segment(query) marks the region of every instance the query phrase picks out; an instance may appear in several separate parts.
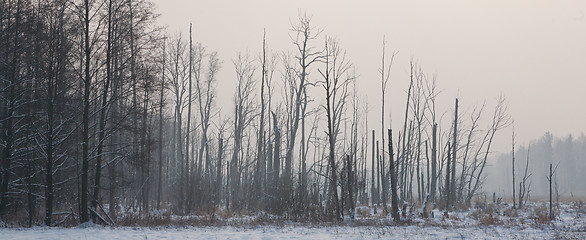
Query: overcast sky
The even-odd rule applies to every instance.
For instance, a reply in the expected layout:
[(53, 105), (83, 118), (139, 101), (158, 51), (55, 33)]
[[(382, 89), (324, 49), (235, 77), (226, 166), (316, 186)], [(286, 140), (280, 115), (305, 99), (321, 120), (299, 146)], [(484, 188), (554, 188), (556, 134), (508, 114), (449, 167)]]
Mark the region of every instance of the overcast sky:
[[(168, 26), (168, 33), (187, 32), (190, 21), (194, 26), (194, 40), (202, 43), (212, 50), (217, 50), (224, 63), (220, 74), (219, 101), (224, 113), (230, 113), (233, 93), (234, 71), (232, 61), (238, 52), (248, 51), (256, 56), (261, 49), (263, 28), (266, 29), (269, 48), (279, 51), (293, 49), (288, 35), (291, 21), (295, 21), (300, 10), (313, 15), (313, 25), (324, 30), (323, 35), (336, 37), (356, 66), (360, 94), (368, 96), (372, 119), (380, 119), (380, 81), (379, 72), (383, 34), (387, 40), (387, 49), (398, 51), (388, 92), (394, 128), (400, 127), (409, 79), (409, 59), (414, 58), (426, 73), (437, 75), (438, 86), (443, 91), (439, 97), (442, 110), (453, 109), (453, 99), (458, 95), (463, 109), (485, 101), (491, 108), (498, 94), (503, 93), (509, 101), (509, 112), (514, 117), (518, 143), (524, 143), (541, 136), (547, 131), (559, 136), (570, 134), (579, 135), (586, 131), (586, 0), (449, 0), (443, 1), (433, 0), (419, 1), (271, 0), (235, 1), (153, 0), (160, 17), (159, 24)], [(499, 138), (496, 150), (510, 151), (510, 129)], [(323, 46), (321, 38), (315, 45)], [(372, 127), (380, 128), (380, 123)]]

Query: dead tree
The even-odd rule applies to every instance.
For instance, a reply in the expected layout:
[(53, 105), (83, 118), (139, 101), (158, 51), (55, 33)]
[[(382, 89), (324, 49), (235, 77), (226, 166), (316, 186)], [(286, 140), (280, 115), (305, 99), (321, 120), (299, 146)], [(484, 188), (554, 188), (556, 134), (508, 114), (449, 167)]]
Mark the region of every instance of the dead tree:
[(453, 207), (455, 200), (456, 194), (455, 184), (456, 160), (457, 147), (458, 121), (458, 98), (456, 98), (455, 103), (454, 124), (453, 133), (452, 156), (451, 154), (452, 159), (451, 170), (452, 171), (451, 175), (451, 179), (449, 195), (450, 203)]
[(265, 128), (264, 124), (265, 118), (265, 84), (267, 72), (266, 49), (266, 32), (263, 31), (262, 53), (261, 58), (261, 78), (260, 101), (261, 110), (259, 118), (259, 124), (257, 136), (257, 149), (256, 164), (254, 178), (254, 184), (253, 189), (254, 195), (253, 204), (260, 204), (263, 202), (259, 199), (263, 194), (263, 182), (265, 179), (266, 159), (264, 154), (265, 152), (264, 148), (265, 144)]
[(399, 184), (401, 187), (401, 200), (405, 200), (407, 196), (406, 191), (407, 190), (406, 186), (407, 170), (406, 171), (407, 166), (407, 162), (408, 154), (406, 142), (406, 136), (408, 121), (409, 109), (411, 96), (411, 92), (413, 87), (414, 68), (413, 59), (410, 62), (410, 82), (408, 90), (405, 112), (403, 128), (402, 137), (402, 145), (400, 151), (398, 151), (398, 156), (400, 163), (401, 161), (400, 168), (402, 169), (397, 171), (401, 173), (400, 179), (401, 179)]
[(346, 155), (347, 173), (347, 181), (348, 187), (347, 185), (348, 191), (348, 200), (350, 204), (349, 209), (351, 219), (354, 220), (355, 214), (355, 210), (353, 194), (353, 177), (354, 179), (352, 167), (352, 162), (349, 155)]
[(445, 203), (445, 210), (444, 215), (447, 215), (448, 209), (449, 211), (450, 201), (450, 183), (451, 185), (450, 177), (451, 173), (450, 169), (451, 161), (451, 146), (449, 142), (448, 143), (448, 152), (447, 150), (448, 158), (446, 168), (446, 172), (445, 185), (444, 189), (445, 189), (444, 193)]
[(280, 149), (281, 145), (281, 130), (279, 127), (276, 113), (274, 111), (272, 112), (273, 120), (274, 144), (273, 149), (273, 156), (272, 158), (273, 162), (272, 167), (273, 167), (271, 176), (272, 188), (270, 193), (274, 199), (273, 204), (270, 204), (269, 208), (274, 210), (275, 212), (280, 213), (281, 211), (280, 200), (279, 198), (280, 194), (278, 191), (280, 180), (280, 173), (281, 165), (280, 167), (281, 155)]
[(550, 162), (549, 169), (549, 175), (547, 176), (546, 177), (549, 183), (549, 210), (548, 214), (549, 218), (550, 221), (554, 220), (553, 208), (552, 199), (552, 182), (553, 174), (552, 165)]
[(467, 131), (466, 143), (464, 145), (463, 153), (461, 158), (462, 160), (462, 166), (460, 178), (460, 183), (458, 186), (458, 191), (457, 200), (464, 200), (464, 190), (467, 185), (466, 182), (471, 179), (468, 177), (470, 169), (474, 167), (476, 156), (474, 156), (474, 160), (470, 161), (471, 155), (473, 155), (475, 144), (478, 140), (476, 137), (477, 132), (479, 132), (479, 122), (486, 106), (484, 102), (480, 108), (474, 107), (470, 116), (471, 124)]
[(548, 211), (549, 220), (551, 221), (555, 220), (555, 215), (553, 211), (553, 200), (552, 195), (553, 197), (552, 185), (553, 177), (559, 165), (559, 163), (557, 164), (556, 165), (555, 169), (553, 168), (551, 162), (549, 165), (549, 175), (546, 176), (546, 178), (549, 184), (549, 213)]
[(337, 219), (341, 216), (337, 187), (336, 148), (337, 138), (340, 131), (340, 124), (346, 101), (348, 94), (348, 89), (349, 83), (355, 78), (347, 74), (352, 65), (346, 58), (345, 51), (342, 50), (336, 40), (332, 38), (326, 38), (324, 59), (325, 65), (323, 69), (318, 69), (323, 79), (323, 87), (325, 91), (326, 105), (323, 106), (327, 117), (327, 133), (329, 144), (329, 153), (330, 181), (330, 202), (329, 210), (333, 213), (330, 216)]
[[(295, 57), (299, 65), (299, 69), (294, 73), (298, 81), (293, 86), (292, 92), (294, 100), (289, 104), (292, 104), (291, 121), (288, 128), (288, 133), (287, 146), (285, 150), (285, 168), (283, 173), (284, 183), (287, 188), (292, 187), (292, 165), (294, 149), (296, 142), (296, 136), (298, 131), (300, 119), (305, 117), (302, 106), (305, 101), (304, 97), (305, 89), (308, 84), (308, 79), (309, 67), (314, 63), (320, 60), (322, 56), (320, 51), (316, 51), (310, 44), (311, 41), (315, 40), (321, 31), (316, 31), (311, 25), (312, 17), (306, 14), (300, 14), (298, 24), (291, 27), (292, 34), (291, 38), (299, 55)], [(285, 191), (291, 192), (289, 189)]]
[(433, 123), (432, 138), (432, 149), (431, 172), (431, 189), (430, 193), (432, 201), (435, 203), (437, 186), (437, 181), (438, 177), (437, 170), (437, 123)]
[(430, 195), (432, 203), (435, 203), (436, 199), (436, 193), (438, 186), (437, 182), (439, 177), (437, 163), (438, 153), (437, 148), (438, 142), (437, 138), (439, 133), (438, 130), (436, 112), (436, 99), (440, 91), (437, 90), (436, 77), (434, 74), (431, 81), (426, 81), (424, 92), (426, 96), (425, 105), (424, 111), (427, 110), (429, 114), (424, 114), (424, 118), (426, 119), (429, 124), (431, 128), (431, 135), (430, 139), (426, 140), (428, 143), (431, 139), (431, 146), (429, 150), (431, 150), (431, 157), (430, 161), (431, 169), (431, 173), (428, 174), (429, 181), (428, 186), (428, 191)]
[[(383, 215), (387, 215), (388, 213), (387, 200), (387, 186), (386, 173), (385, 175), (386, 170), (384, 158), (383, 159), (384, 153), (384, 146), (385, 145), (381, 144), (382, 148), (382, 150), (379, 155), (380, 170), (379, 173), (381, 181), (381, 193), (380, 191), (383, 208)], [(378, 140), (377, 142), (377, 151), (378, 149)]]
[(412, 112), (415, 119), (416, 128), (415, 133), (416, 140), (414, 148), (415, 146), (416, 150), (412, 152), (415, 154), (415, 172), (417, 181), (418, 197), (419, 202), (422, 202), (423, 198), (425, 194), (424, 180), (422, 176), (424, 172), (420, 169), (421, 161), (421, 156), (422, 136), (423, 138), (422, 131), (425, 126), (423, 122), (426, 116), (426, 112), (425, 110), (427, 107), (429, 99), (425, 94), (424, 82), (427, 77), (419, 67), (415, 73), (416, 80), (413, 91), (411, 95), (412, 99)]
[(179, 182), (177, 192), (177, 208), (182, 210), (184, 208), (186, 173), (183, 151), (182, 135), (182, 121), (184, 109), (185, 95), (187, 87), (187, 81), (185, 81), (185, 75), (188, 68), (185, 64), (185, 52), (186, 48), (181, 36), (179, 36), (171, 42), (170, 56), (171, 66), (169, 69), (170, 81), (170, 88), (174, 98), (174, 108), (173, 137), (173, 142), (171, 146), (173, 162), (173, 166), (179, 171)]
[(528, 200), (531, 186), (531, 185), (530, 181), (529, 183), (527, 182), (529, 178), (531, 175), (531, 173), (528, 173), (529, 159), (529, 148), (528, 146), (527, 152), (525, 169), (523, 177), (519, 184), (520, 184), (519, 188), (519, 192), (518, 207), (521, 208), (526, 202)]
[(222, 193), (222, 172), (223, 154), (224, 152), (223, 139), (220, 132), (218, 135), (218, 150), (217, 154), (216, 171), (216, 177), (215, 181), (214, 188), (215, 195), (213, 199), (214, 203), (214, 208), (220, 201)]
[[(375, 130), (372, 130), (372, 160), (371, 167), (372, 165), (371, 176), (371, 203), (373, 206), (377, 204), (378, 204), (378, 193), (376, 185), (375, 176), (375, 175), (378, 171), (375, 171), (375, 145)], [(376, 215), (376, 207), (374, 207), (374, 212)]]
[(188, 71), (187, 94), (187, 118), (185, 138), (185, 150), (184, 154), (185, 160), (185, 184), (187, 184), (187, 194), (188, 192), (187, 201), (187, 209), (191, 211), (191, 204), (193, 201), (192, 191), (190, 190), (194, 187), (190, 187), (190, 170), (189, 163), (191, 162), (190, 153), (190, 145), (191, 125), (192, 99), (192, 92), (193, 66), (194, 57), (193, 52), (192, 26), (190, 22), (189, 33), (189, 42), (188, 65)]
[(469, 204), (472, 198), (480, 187), (484, 178), (482, 174), (487, 162), (495, 134), (500, 130), (506, 127), (511, 123), (511, 119), (507, 112), (507, 106), (506, 99), (501, 95), (497, 100), (490, 126), (481, 141), (475, 157), (474, 156), (475, 161), (473, 169), (471, 170), (468, 182), (468, 193), (466, 199), (466, 203)]
[(389, 170), (390, 174), (391, 194), (391, 214), (395, 222), (399, 222), (400, 220), (398, 203), (397, 184), (397, 177), (396, 166), (395, 168), (396, 163), (394, 160), (394, 156), (392, 140), (392, 130), (388, 128), (388, 133), (389, 145), (388, 143), (389, 151), (389, 160), (390, 158), (389, 164), (390, 168)]
[[(215, 94), (215, 85), (217, 81), (217, 74), (221, 67), (221, 63), (215, 51), (208, 55), (207, 74), (202, 78), (203, 66), (202, 62), (205, 54), (205, 48), (200, 44), (197, 45), (197, 54), (195, 67), (196, 89), (197, 96), (201, 130), (198, 153), (198, 158), (199, 162), (196, 173), (200, 185), (199, 189), (205, 195), (205, 191), (209, 191), (213, 187), (212, 182), (213, 171), (210, 153), (210, 140), (208, 137), (210, 122), (213, 113), (212, 108), (214, 104)], [(205, 162), (205, 171), (201, 165)], [(204, 198), (206, 196), (201, 196), (200, 200)]]
[(385, 138), (385, 105), (385, 94), (390, 77), (392, 64), (395, 56), (396, 56), (397, 52), (393, 52), (390, 57), (389, 62), (387, 67), (385, 61), (387, 60), (386, 53), (386, 43), (385, 38), (383, 35), (382, 50), (382, 58), (381, 67), (379, 71), (381, 75), (381, 133), (381, 144), (383, 147), (383, 153), (381, 156), (381, 162), (382, 168), (381, 176), (383, 179), (382, 189), (383, 191), (382, 195), (383, 201), (383, 205), (384, 213), (387, 214), (386, 197), (386, 182), (384, 179), (386, 174), (384, 174), (385, 170), (384, 163), (385, 165), (385, 156), (384, 152)]
[(518, 196), (516, 195), (515, 194), (515, 124), (513, 121), (513, 137), (512, 135), (513, 141), (513, 161), (512, 165), (513, 171), (513, 208), (517, 208), (517, 206), (515, 202), (515, 196)]
[(247, 55), (239, 54), (236, 60), (233, 61), (236, 72), (237, 80), (238, 81), (237, 88), (234, 98), (235, 107), (234, 112), (234, 133), (233, 137), (234, 143), (234, 147), (230, 165), (230, 169), (229, 173), (230, 177), (230, 189), (232, 201), (232, 209), (238, 210), (241, 207), (242, 201), (241, 177), (240, 166), (242, 163), (240, 153), (242, 149), (242, 143), (245, 130), (250, 123), (252, 119), (251, 117), (253, 100), (252, 92), (254, 87), (254, 82), (253, 78), (256, 69), (252, 62)]

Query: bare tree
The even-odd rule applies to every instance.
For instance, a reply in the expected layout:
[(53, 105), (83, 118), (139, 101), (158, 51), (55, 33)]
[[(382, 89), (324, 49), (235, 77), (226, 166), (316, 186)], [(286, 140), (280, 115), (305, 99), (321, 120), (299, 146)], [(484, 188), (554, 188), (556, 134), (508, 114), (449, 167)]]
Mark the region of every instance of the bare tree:
[(529, 197), (531, 186), (531, 182), (528, 182), (529, 177), (533, 174), (529, 173), (528, 174), (529, 162), (529, 151), (530, 147), (528, 147), (527, 150), (526, 163), (523, 177), (520, 182), (519, 185), (519, 192), (518, 207), (521, 208), (525, 204)]
[(452, 131), (453, 135), (452, 153), (451, 158), (452, 156), (451, 173), (451, 181), (450, 186), (452, 187), (448, 190), (450, 190), (448, 194), (449, 203), (453, 206), (456, 199), (456, 182), (455, 178), (456, 178), (455, 174), (456, 170), (456, 161), (457, 157), (456, 156), (458, 145), (457, 139), (458, 133), (458, 105), (459, 101), (456, 97), (455, 104), (454, 122), (453, 133)]
[(92, 203), (91, 207), (93, 212), (91, 221), (96, 222), (96, 218), (100, 195), (100, 191), (101, 185), (100, 185), (102, 165), (103, 152), (105, 136), (106, 118), (107, 109), (109, 102), (108, 96), (112, 75), (111, 58), (112, 48), (113, 24), (112, 20), (113, 14), (113, 0), (108, 0), (108, 10), (107, 25), (108, 23), (106, 46), (106, 78), (102, 89), (99, 121), (98, 140), (94, 182), (94, 189)]
[(83, 98), (82, 131), (82, 164), (80, 202), (80, 223), (89, 222), (88, 207), (88, 187), (89, 157), (89, 145), (90, 105), (90, 98), (92, 81), (91, 76), (91, 69), (90, 69), (92, 58), (91, 60), (92, 50), (90, 40), (90, 19), (91, 21), (90, 10), (92, 7), (89, 0), (85, 0), (83, 5), (82, 22), (84, 27), (83, 30), (83, 41), (84, 45), (83, 49), (84, 55)]
[(283, 177), (285, 181), (285, 187), (292, 187), (292, 180), (291, 176), (293, 155), (296, 142), (296, 136), (298, 131), (300, 119), (306, 117), (302, 107), (306, 101), (305, 96), (306, 92), (306, 88), (309, 83), (308, 81), (309, 69), (312, 64), (318, 61), (322, 58), (320, 51), (311, 46), (311, 41), (315, 40), (321, 31), (315, 29), (311, 24), (312, 17), (306, 13), (300, 14), (298, 22), (292, 25), (290, 38), (291, 37), (298, 53), (296, 57), (299, 67), (295, 74), (297, 76), (296, 83), (292, 87), (292, 96), (294, 100), (292, 102), (291, 122), (288, 129), (287, 147), (285, 151), (285, 169), (283, 173)]
[(414, 79), (414, 64), (412, 59), (410, 62), (410, 82), (408, 90), (405, 112), (403, 127), (402, 138), (401, 136), (402, 141), (402, 145), (398, 154), (399, 161), (401, 162), (400, 167), (401, 168), (400, 173), (400, 181), (399, 185), (401, 186), (401, 199), (405, 200), (407, 196), (406, 190), (407, 182), (406, 184), (407, 174), (407, 162), (408, 154), (406, 142), (406, 137), (408, 121), (410, 101), (411, 97), (411, 92), (413, 87)]
[[(383, 210), (385, 215), (388, 213), (386, 201), (387, 193), (386, 181), (385, 178), (386, 174), (384, 174), (385, 170), (385, 156), (384, 152), (385, 138), (384, 139), (385, 131), (385, 120), (384, 122), (385, 114), (385, 94), (386, 90), (390, 77), (392, 64), (397, 52), (392, 52), (390, 59), (387, 59), (385, 55), (386, 53), (386, 44), (385, 37), (383, 37), (382, 48), (382, 58), (381, 67), (379, 71), (381, 75), (381, 128), (381, 144), (383, 147), (383, 153), (381, 156), (381, 160), (382, 170), (381, 174), (382, 182), (382, 188)], [(387, 67), (385, 61), (390, 60)]]
[(398, 204), (397, 185), (397, 174), (395, 165), (397, 164), (394, 160), (394, 156), (392, 140), (392, 130), (388, 128), (388, 133), (389, 143), (388, 145), (389, 149), (390, 169), (389, 168), (390, 173), (391, 195), (391, 214), (395, 222), (399, 222), (400, 220)]
[(237, 89), (234, 98), (235, 107), (234, 112), (234, 133), (233, 137), (234, 141), (232, 158), (230, 164), (230, 189), (232, 201), (232, 209), (239, 209), (242, 203), (241, 180), (240, 164), (242, 164), (240, 153), (242, 146), (243, 135), (245, 130), (252, 120), (251, 114), (253, 110), (253, 97), (252, 92), (254, 88), (254, 74), (256, 69), (248, 55), (240, 53), (233, 63), (235, 68), (237, 80)]
[[(184, 154), (185, 170), (185, 177), (184, 179), (187, 186), (191, 185), (190, 169), (189, 164), (191, 161), (190, 154), (190, 147), (191, 121), (192, 101), (193, 73), (194, 59), (193, 48), (192, 29), (192, 25), (190, 22), (189, 31), (188, 71), (187, 74), (188, 75), (187, 88), (187, 107), (187, 119), (185, 135), (185, 150)], [(186, 187), (190, 190), (187, 191), (188, 194), (187, 198), (188, 210), (191, 210), (193, 201), (193, 197), (191, 189), (193, 189), (192, 187)], [(180, 149), (184, 146), (179, 145)], [(191, 167), (193, 170), (194, 166)]]
[[(497, 100), (491, 123), (480, 143), (475, 159), (473, 168), (470, 174), (470, 179), (468, 182), (468, 193), (466, 199), (466, 203), (470, 203), (472, 198), (480, 187), (484, 178), (482, 174), (486, 165), (494, 137), (497, 132), (510, 124), (511, 119), (507, 112), (507, 106), (506, 99), (501, 95)], [(478, 155), (482, 154), (482, 156)]]
[(163, 164), (164, 160), (163, 153), (165, 144), (163, 142), (163, 128), (164, 122), (163, 115), (163, 111), (165, 95), (165, 89), (166, 83), (165, 79), (166, 61), (166, 38), (163, 43), (162, 54), (162, 64), (161, 73), (162, 77), (160, 83), (160, 87), (159, 92), (160, 90), (159, 109), (159, 134), (158, 138), (159, 144), (159, 157), (158, 174), (157, 197), (157, 210), (161, 210), (160, 209), (163, 181)]
[(552, 186), (552, 181), (556, 181), (554, 179), (554, 175), (556, 172), (559, 165), (559, 163), (557, 163), (554, 169), (553, 166), (550, 162), (549, 167), (549, 175), (546, 176), (546, 178), (549, 184), (549, 209), (548, 214), (550, 222), (551, 221), (555, 220), (555, 214), (553, 211), (553, 200), (552, 195), (553, 197)]
[[(198, 72), (196, 79), (199, 108), (201, 124), (201, 138), (198, 159), (202, 160), (205, 152), (205, 170), (203, 176), (204, 179), (209, 179), (212, 175), (212, 165), (210, 153), (210, 141), (208, 138), (208, 134), (211, 118), (213, 115), (213, 110), (215, 95), (215, 87), (217, 80), (217, 74), (221, 67), (221, 61), (218, 56), (217, 52), (213, 51), (208, 58), (208, 68), (206, 77), (202, 83)], [(201, 60), (203, 53), (203, 47), (199, 45), (198, 50)], [(198, 68), (202, 67), (198, 65)], [(199, 72), (200, 70), (195, 71)]]
[(265, 144), (265, 121), (265, 85), (267, 74), (268, 69), (266, 55), (266, 32), (263, 31), (262, 53), (261, 58), (261, 77), (260, 102), (261, 109), (259, 119), (259, 127), (257, 137), (257, 152), (255, 173), (254, 180), (254, 193), (253, 197), (257, 200), (255, 201), (257, 204), (261, 202), (258, 199), (261, 195), (263, 191), (263, 183), (265, 175), (266, 163), (265, 152), (263, 148)]
[(349, 204), (350, 202), (349, 210), (351, 219), (354, 220), (355, 216), (355, 209), (353, 193), (353, 184), (354, 186), (353, 179), (353, 174), (352, 165), (353, 165), (349, 155), (346, 155), (347, 175), (348, 194)]
[(185, 77), (188, 68), (185, 63), (185, 53), (186, 47), (180, 35), (171, 41), (170, 52), (170, 60), (172, 65), (169, 69), (170, 81), (170, 89), (173, 94), (174, 100), (174, 113), (173, 136), (173, 144), (170, 146), (173, 153), (174, 168), (180, 171), (180, 178), (178, 182), (179, 183), (177, 200), (178, 208), (183, 210), (185, 197), (184, 185), (186, 180), (186, 168), (183, 155), (182, 132), (182, 116), (184, 108), (185, 95), (187, 87), (187, 81), (185, 81)]
[(451, 160), (451, 146), (449, 142), (448, 143), (448, 149), (447, 153), (448, 155), (448, 159), (446, 163), (446, 174), (445, 185), (444, 189), (445, 189), (444, 193), (445, 203), (444, 209), (445, 209), (444, 215), (447, 215), (448, 212), (451, 204), (450, 201), (450, 190), (452, 186), (451, 185), (452, 181), (450, 181), (451, 172), (450, 170), (452, 161)]
[(64, 113), (63, 108), (59, 107), (65, 99), (64, 81), (66, 73), (66, 60), (65, 53), (69, 51), (70, 46), (65, 39), (66, 33), (65, 24), (70, 20), (64, 15), (67, 6), (63, 1), (50, 6), (49, 11), (52, 21), (50, 24), (54, 28), (49, 31), (49, 51), (49, 63), (46, 71), (48, 76), (46, 82), (46, 88), (47, 92), (46, 99), (47, 107), (46, 118), (47, 116), (46, 132), (44, 136), (45, 142), (44, 154), (46, 159), (46, 165), (45, 169), (46, 173), (45, 208), (45, 214), (44, 223), (47, 227), (52, 225), (54, 206), (55, 192), (55, 188), (60, 186), (55, 186), (55, 176), (62, 164), (63, 155), (59, 148), (63, 143), (63, 139), (67, 138), (71, 134), (63, 134), (66, 124), (71, 117)]
[(341, 215), (337, 189), (336, 147), (337, 140), (340, 130), (341, 116), (342, 116), (348, 95), (348, 88), (349, 84), (355, 77), (348, 74), (348, 70), (353, 66), (346, 58), (346, 53), (341, 48), (336, 40), (332, 38), (326, 38), (324, 54), (324, 59), (325, 65), (323, 69), (318, 70), (323, 79), (323, 86), (325, 91), (326, 105), (323, 106), (326, 112), (328, 129), (327, 134), (329, 142), (329, 150), (330, 184), (330, 195), (329, 200), (330, 206), (328, 207), (333, 215), (329, 215), (338, 219)]
[(513, 120), (513, 135), (512, 137), (513, 149), (512, 153), (513, 157), (513, 161), (512, 165), (513, 173), (513, 208), (516, 208), (517, 206), (515, 202), (515, 196), (518, 196), (516, 195), (515, 194), (515, 123)]

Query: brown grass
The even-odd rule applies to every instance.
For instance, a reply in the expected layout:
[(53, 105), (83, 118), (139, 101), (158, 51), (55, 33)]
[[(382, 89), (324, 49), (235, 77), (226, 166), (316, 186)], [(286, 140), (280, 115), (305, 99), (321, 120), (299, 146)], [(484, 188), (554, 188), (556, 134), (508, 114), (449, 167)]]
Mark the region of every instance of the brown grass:
[(496, 215), (491, 212), (491, 213), (486, 214), (482, 215), (479, 219), (480, 224), (485, 225), (495, 225), (500, 224), (503, 222), (499, 219), (498, 215)]
[(542, 205), (534, 207), (532, 210), (532, 214), (531, 215), (535, 221), (535, 223), (542, 224), (546, 224), (550, 223), (549, 217), (548, 214), (548, 207), (544, 204), (542, 204)]
[(470, 215), (471, 218), (478, 220), (481, 225), (493, 225), (502, 224), (502, 222), (499, 217), (499, 210), (498, 206), (492, 203), (486, 205), (480, 204), (475, 209)]
[(371, 217), (371, 213), (369, 208), (368, 208), (358, 207), (360, 208), (356, 208), (356, 216), (367, 217)]
[(510, 217), (513, 218), (517, 218), (519, 216), (518, 211), (517, 209), (512, 207), (509, 207), (504, 210), (504, 216)]

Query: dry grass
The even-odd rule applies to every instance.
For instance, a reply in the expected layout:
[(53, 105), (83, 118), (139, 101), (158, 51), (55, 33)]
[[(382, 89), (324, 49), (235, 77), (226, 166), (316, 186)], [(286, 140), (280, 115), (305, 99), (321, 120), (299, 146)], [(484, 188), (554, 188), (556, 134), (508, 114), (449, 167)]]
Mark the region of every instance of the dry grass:
[(473, 218), (474, 219), (478, 220), (481, 225), (493, 225), (502, 224), (502, 222), (499, 217), (499, 206), (495, 204), (491, 203), (489, 204), (479, 204), (469, 216)]
[(499, 218), (498, 215), (496, 215), (491, 212), (491, 213), (486, 214), (482, 215), (479, 219), (480, 224), (485, 225), (493, 225), (502, 224), (502, 222)]
[[(358, 206), (355, 213), (356, 219), (352, 221), (338, 221), (322, 215), (322, 210), (316, 209), (313, 214), (303, 215), (285, 215), (281, 216), (269, 214), (264, 212), (240, 211), (232, 211), (223, 207), (219, 207), (212, 211), (197, 212), (192, 215), (186, 216), (172, 215), (171, 211), (156, 211), (147, 216), (131, 212), (119, 214), (115, 220), (117, 226), (147, 227), (188, 226), (200, 227), (211, 226), (224, 226), (249, 227), (270, 225), (271, 226), (307, 226), (311, 227), (330, 226), (371, 226), (408, 225), (436, 225), (440, 226), (444, 224), (449, 227), (463, 226), (472, 223), (466, 219), (474, 219), (477, 225), (534, 226), (551, 225), (548, 214), (548, 204), (544, 202), (530, 202), (521, 209), (515, 209), (508, 203), (496, 204), (483, 198), (478, 198), (473, 201), (472, 207), (468, 211), (456, 208), (455, 212), (450, 212), (449, 217), (442, 217), (441, 211), (433, 210), (430, 203), (428, 210), (430, 214), (435, 212), (435, 218), (425, 218), (419, 215), (420, 204), (413, 204), (409, 206), (409, 213), (400, 224), (395, 223), (391, 220), (390, 215), (384, 216), (381, 208), (376, 215), (372, 213), (373, 208), (363, 205)], [(586, 208), (583, 201), (576, 200), (569, 203), (561, 203), (555, 212), (572, 216), (576, 219), (583, 219), (586, 214)], [(75, 214), (64, 211), (54, 216), (53, 223), (61, 227), (73, 227), (79, 225), (79, 217)], [(4, 220), (11, 223), (8, 227), (28, 227), (28, 214), (24, 209), (13, 214), (7, 215)], [(39, 212), (34, 216), (33, 225), (37, 226), (42, 224), (44, 214)]]
[(548, 208), (545, 204), (541, 204), (543, 205), (537, 206), (532, 208), (532, 212), (531, 216), (533, 216), (534, 222), (538, 224), (546, 224), (550, 223), (549, 217), (548, 214)]
[(511, 207), (507, 207), (507, 209), (506, 207), (503, 213), (504, 215), (505, 216), (513, 218), (517, 218), (519, 216), (518, 209)]
[(363, 206), (359, 206), (361, 207), (356, 208), (355, 212), (356, 216), (365, 217), (371, 217), (372, 215), (370, 209), (370, 208)]

